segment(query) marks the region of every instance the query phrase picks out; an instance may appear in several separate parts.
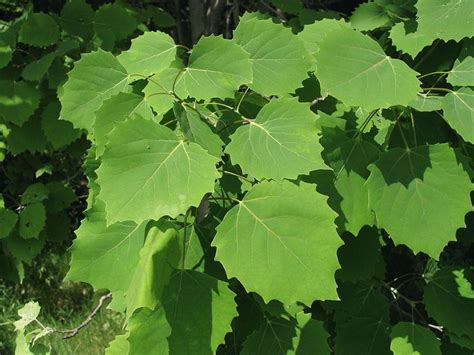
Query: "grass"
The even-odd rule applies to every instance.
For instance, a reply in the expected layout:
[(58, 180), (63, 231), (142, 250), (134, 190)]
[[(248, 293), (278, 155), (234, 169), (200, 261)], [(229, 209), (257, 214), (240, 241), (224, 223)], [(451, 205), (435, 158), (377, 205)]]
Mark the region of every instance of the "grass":
[[(124, 321), (123, 315), (103, 307), (88, 325), (81, 329), (79, 333), (73, 337), (68, 339), (63, 339), (63, 335), (59, 333), (54, 333), (46, 337), (43, 343), (51, 345), (51, 354), (56, 354), (65, 355), (69, 354), (80, 355), (95, 355), (103, 354), (110, 341), (117, 335), (122, 333), (122, 325)], [(0, 354), (13, 354), (15, 347), (15, 332), (13, 323), (17, 318), (17, 310), (24, 305), (13, 291), (1, 284), (0, 289)], [(69, 312), (60, 308), (53, 312), (46, 312), (43, 309), (40, 314), (39, 319), (43, 325), (54, 329), (65, 330), (74, 328), (83, 322), (92, 311), (97, 302), (93, 302), (85, 297), (84, 302), (84, 306), (79, 309)]]
[[(44, 326), (60, 330), (68, 330), (76, 327), (83, 322), (94, 309), (98, 303), (99, 298), (87, 284), (62, 281), (68, 268), (68, 256), (64, 253), (57, 253), (45, 251), (25, 272), (26, 276), (22, 283), (17, 282), (3, 281), (0, 277), (0, 355), (14, 354), (16, 335), (13, 322), (18, 319), (17, 311), (31, 300), (39, 303), (41, 307), (41, 313), (38, 319)], [(80, 330), (78, 334), (69, 339), (62, 339), (63, 335), (58, 333), (49, 334), (43, 343), (51, 345), (51, 354), (67, 355), (71, 354), (78, 355), (85, 354), (90, 355), (103, 354), (110, 341), (123, 332), (122, 327), (124, 320), (123, 314), (107, 309), (105, 304), (89, 324)]]

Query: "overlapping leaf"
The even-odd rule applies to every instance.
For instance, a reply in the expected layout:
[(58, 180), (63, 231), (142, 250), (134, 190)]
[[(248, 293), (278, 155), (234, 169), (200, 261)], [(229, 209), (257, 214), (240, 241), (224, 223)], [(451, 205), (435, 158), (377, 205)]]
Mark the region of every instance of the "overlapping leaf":
[(69, 78), (67, 82), (64, 86), (64, 91), (60, 99), (62, 107), (61, 112), (61, 118), (72, 122), (75, 127), (85, 129), (91, 132), (94, 121), (94, 113), (102, 104), (104, 100), (126, 89), (128, 81), (128, 76), (126, 71), (114, 56), (110, 53), (100, 50), (98, 51), (83, 55), (81, 59), (76, 63), (73, 69), (69, 74)]
[(401, 355), (413, 353), (426, 354), (441, 355), (441, 353), (438, 340), (432, 331), (415, 323), (402, 322), (396, 324), (391, 331), (391, 337), (392, 339), (390, 347), (394, 355)]
[(189, 58), (189, 64), (179, 76), (176, 82), (175, 93), (182, 98), (189, 96), (199, 99), (210, 99), (214, 97), (224, 98), (233, 96), (234, 92), (243, 84), (249, 84), (252, 80), (252, 69), (249, 60), (249, 55), (232, 41), (220, 37), (212, 36), (207, 37), (202, 37), (194, 47)]
[(280, 99), (272, 101), (261, 110), (255, 120), (251, 120), (245, 125), (239, 128), (231, 137), (232, 142), (227, 146), (226, 151), (230, 156), (233, 163), (240, 165), (243, 171), (259, 179), (266, 178), (280, 179), (285, 178), (295, 178), (301, 174), (306, 174), (313, 170), (327, 168), (322, 159), (321, 154), (322, 148), (318, 141), (318, 132), (315, 122), (317, 116), (313, 114), (307, 104), (298, 103), (296, 99)]
[(98, 170), (98, 182), (101, 187), (99, 198), (106, 203), (107, 223), (130, 220), (140, 223), (148, 219), (156, 220), (166, 215), (173, 217), (185, 212), (191, 206), (197, 206), (205, 193), (214, 190), (214, 181), (218, 176), (215, 164), (219, 161), (195, 143), (188, 143), (179, 139), (171, 130), (152, 121), (139, 118), (133, 120), (129, 120), (117, 126), (109, 136), (109, 143), (102, 159), (102, 164)]
[[(215, 353), (219, 344), (223, 342), (225, 334), (229, 331), (231, 321), (237, 314), (234, 301), (234, 294), (227, 288), (227, 284), (207, 275), (194, 271), (175, 271), (171, 278), (169, 283), (164, 292), (162, 300), (162, 307), (158, 306), (155, 311), (142, 310), (136, 315), (141, 318), (146, 314), (148, 321), (143, 323), (131, 330), (129, 338), (131, 354), (141, 354), (154, 349), (158, 353), (183, 354), (187, 353), (200, 354), (208, 354)], [(193, 323), (197, 326), (188, 326)]]
[[(67, 275), (67, 279), (90, 283), (96, 290), (107, 289), (113, 292), (118, 291), (117, 295), (114, 294), (116, 304), (122, 304), (118, 307), (122, 312), (125, 308), (125, 302), (119, 299), (128, 288), (139, 260), (139, 253), (144, 241), (146, 222), (139, 225), (130, 221), (120, 222), (107, 226), (105, 220), (104, 205), (99, 199), (92, 210), (88, 211), (86, 217), (82, 222), (80, 227), (76, 232), (77, 236), (71, 250), (71, 267)], [(106, 270), (106, 272), (99, 271)]]
[(126, 119), (140, 117), (144, 119), (151, 120), (154, 116), (147, 102), (140, 96), (135, 94), (119, 92), (119, 93), (105, 100), (99, 109), (95, 112), (95, 121), (93, 125), (93, 130), (95, 139), (97, 156), (102, 155), (108, 140), (108, 136), (118, 123), (125, 121)]
[(253, 72), (253, 79), (249, 86), (252, 89), (263, 95), (280, 95), (294, 92), (301, 84), (307, 76), (307, 72), (311, 66), (310, 56), (301, 40), (293, 35), (290, 29), (274, 23), (270, 19), (264, 20), (258, 19), (250, 14), (247, 14), (242, 17), (238, 26), (234, 33), (234, 39), (250, 56)]

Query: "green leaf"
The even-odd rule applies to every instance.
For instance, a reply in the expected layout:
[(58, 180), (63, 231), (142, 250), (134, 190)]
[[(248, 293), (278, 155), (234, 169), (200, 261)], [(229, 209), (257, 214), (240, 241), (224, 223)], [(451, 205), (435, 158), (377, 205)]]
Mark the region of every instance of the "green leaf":
[(418, 111), (422, 112), (426, 112), (437, 111), (442, 109), (442, 102), (443, 98), (439, 96), (426, 95), (421, 93), (419, 93), (416, 99), (407, 105), (411, 107)]
[(305, 26), (303, 30), (297, 35), (303, 42), (308, 52), (314, 56), (316, 56), (319, 49), (319, 45), (324, 40), (328, 33), (335, 29), (346, 28), (350, 28), (350, 24), (343, 20), (329, 19), (323, 19), (316, 22)]
[(40, 96), (39, 92), (34, 85), (23, 81), (19, 82), (0, 80), (0, 114), (6, 121), (14, 123), (19, 126), (23, 125), (39, 106)]
[[(175, 271), (164, 291), (162, 302), (164, 311), (172, 330), (168, 339), (170, 354), (206, 354), (215, 353), (219, 344), (223, 343), (225, 334), (231, 330), (230, 324), (233, 318), (237, 316), (236, 305), (234, 301), (235, 294), (228, 289), (227, 284), (205, 274), (189, 270), (184, 271)], [(199, 326), (188, 326), (194, 324)]]
[(51, 182), (46, 185), (49, 193), (48, 199), (45, 203), (48, 212), (55, 213), (61, 212), (67, 208), (76, 200), (76, 196), (73, 190), (69, 187), (64, 185), (60, 182)]
[[(468, 269), (458, 269), (450, 267), (446, 267), (440, 269), (426, 285), (424, 289), (424, 301), (428, 314), (448, 330), (458, 336), (464, 336), (471, 337), (474, 333), (474, 324), (472, 320), (474, 316), (474, 298), (472, 295), (473, 286), (472, 282), (473, 278), (473, 271)], [(466, 294), (465, 289), (471, 290)], [(464, 276), (468, 276), (469, 282)]]
[(156, 7), (148, 7), (149, 11), (151, 8), (153, 12), (152, 19), (153, 23), (159, 28), (164, 28), (175, 27), (176, 25), (176, 21), (173, 16), (161, 8)]
[(43, 152), (46, 148), (47, 141), (41, 128), (41, 121), (39, 117), (34, 116), (20, 127), (16, 126), (12, 126), (9, 134), (7, 138), (7, 144), (10, 154), (17, 155), (27, 151), (32, 153)]
[(416, 77), (417, 73), (411, 69), (403, 62), (397, 59), (393, 59), (386, 55), (377, 42), (369, 37), (353, 30), (341, 28), (330, 32), (320, 44), (320, 49), (316, 58), (318, 67), (317, 76), (321, 84), (322, 90), (325, 94), (329, 94), (342, 101), (345, 105), (354, 106), (360, 106), (367, 110), (389, 107), (395, 105), (405, 105), (415, 99), (420, 87), (420, 83)]
[(345, 243), (338, 251), (338, 256), (341, 264), (341, 268), (337, 274), (338, 279), (353, 282), (361, 280), (368, 280), (374, 277), (384, 279), (384, 262), (381, 251), (380, 235), (376, 229), (367, 226), (361, 229), (357, 237), (352, 237), (346, 236)]
[(380, 152), (378, 148), (372, 144), (358, 137), (354, 138), (348, 138), (343, 130), (336, 128), (323, 128), (323, 138), (320, 140), (325, 147), (324, 154), (330, 165), (334, 170), (335, 176), (334, 184), (337, 192), (343, 198), (340, 202), (340, 209), (342, 213), (340, 224), (343, 229), (356, 235), (364, 225), (373, 225), (375, 221), (373, 212), (369, 209), (368, 202), (368, 192), (365, 183), (369, 173), (367, 168), (369, 164), (374, 162), (379, 156)]
[(425, 47), (431, 43), (433, 39), (429, 37), (429, 34), (423, 33), (416, 31), (417, 27), (417, 24), (415, 20), (409, 20), (405, 22), (399, 22), (393, 26), (390, 32), (390, 37), (394, 45), (398, 50), (408, 54), (414, 59), (420, 51)]
[(341, 303), (335, 305), (336, 311), (335, 317), (336, 325), (335, 330), (336, 334), (334, 350), (335, 354), (350, 355), (358, 354), (363, 355), (387, 355), (391, 354), (390, 350), (389, 321), (389, 305), (385, 296), (371, 283), (360, 283), (356, 284), (348, 283), (344, 283), (337, 288), (341, 298)]
[(265, 321), (261, 324), (259, 328), (250, 335), (243, 344), (242, 355), (255, 355), (268, 354), (281, 355), (295, 353), (291, 351), (294, 347), (293, 342), (293, 338), (296, 337), (296, 322), (294, 318), (288, 319), (272, 317), (266, 317)]
[(178, 78), (176, 82), (176, 87), (175, 91), (178, 96), (182, 98), (189, 96), (199, 99), (207, 100), (216, 97), (225, 98), (234, 96), (234, 93), (241, 85), (248, 84), (252, 81), (252, 70), (248, 54), (231, 40), (227, 40), (219, 36), (211, 36), (207, 37), (202, 37), (194, 47), (189, 58), (189, 63)]
[(442, 99), (441, 103), (444, 115), (444, 117), (451, 127), (465, 140), (474, 143), (474, 90), (466, 87), (449, 93)]
[(57, 150), (70, 144), (81, 136), (81, 130), (75, 129), (71, 123), (60, 119), (61, 106), (59, 101), (51, 101), (44, 109), (41, 116), (42, 116), (41, 127), (49, 143)]
[(85, 129), (91, 132), (94, 121), (94, 113), (102, 104), (104, 100), (119, 92), (124, 91), (128, 83), (128, 76), (125, 70), (114, 56), (110, 53), (99, 50), (100, 51), (84, 54), (68, 75), (69, 79), (64, 86), (64, 91), (60, 99), (62, 107), (61, 114), (61, 118), (72, 122), (75, 127)]
[(143, 98), (144, 97), (135, 94), (119, 92), (104, 101), (101, 107), (96, 111), (95, 116), (96, 116), (93, 128), (96, 146), (96, 155), (100, 157), (103, 153), (108, 142), (108, 136), (117, 124), (126, 120), (127, 119), (140, 117), (144, 119), (151, 120), (154, 118), (153, 112), (148, 104)]
[(130, 317), (137, 308), (144, 307), (154, 309), (161, 297), (163, 289), (168, 282), (174, 267), (177, 267), (182, 255), (181, 245), (177, 231), (170, 226), (155, 226), (151, 228), (146, 237), (145, 243), (140, 251), (139, 261), (135, 271), (126, 295), (127, 303), (127, 316)]
[(7, 27), (9, 28), (0, 30), (0, 69), (6, 67), (10, 62), (12, 58), (13, 53), (13, 49), (16, 45), (16, 30), (12, 27)]
[(167, 34), (157, 31), (159, 32), (147, 32), (140, 36), (132, 40), (130, 49), (121, 53), (117, 58), (119, 61), (129, 74), (139, 74), (142, 76), (147, 76), (151, 74), (160, 72), (169, 67), (175, 58), (176, 54), (176, 46), (173, 39)]
[(282, 11), (285, 12), (292, 14), (297, 14), (303, 9), (303, 5), (301, 0), (270, 0), (271, 3)]
[(474, 26), (471, 26), (474, 15), (474, 3), (470, 0), (439, 0), (435, 1), (429, 0), (418, 0), (416, 4), (417, 11), (417, 21), (418, 25), (417, 32), (424, 34), (431, 40), (427, 45), (437, 38), (447, 41), (452, 40), (459, 41), (466, 37), (474, 37)]
[(154, 311), (144, 308), (140, 310), (130, 319), (128, 327), (129, 331), (128, 341), (129, 345), (129, 355), (137, 354), (137, 355), (150, 353), (159, 354), (169, 354), (169, 347), (167, 343), (167, 339), (171, 333), (171, 328), (164, 314), (161, 310)]
[(298, 324), (296, 330), (297, 337), (296, 338), (296, 342), (295, 351), (290, 351), (290, 354), (302, 355), (306, 354), (319, 355), (328, 355), (332, 353), (327, 341), (329, 334), (325, 331), (323, 322), (310, 318), (312, 314), (300, 313), (296, 316)]
[(56, 57), (54, 52), (52, 52), (47, 54), (41, 58), (32, 62), (23, 69), (22, 73), (22, 77), (27, 80), (32, 81), (40, 81), (45, 74), (46, 74), (52, 63)]
[(390, 19), (382, 6), (380, 6), (375, 2), (371, 2), (367, 3), (363, 3), (356, 8), (352, 14), (350, 20), (352, 27), (360, 31), (370, 31), (384, 26), (389, 23)]
[(60, 37), (60, 31), (59, 27), (55, 21), (54, 18), (47, 14), (43, 13), (31, 13), (22, 24), (19, 34), (19, 41), (26, 44), (39, 47), (45, 47), (57, 43)]
[(175, 60), (169, 67), (161, 72), (157, 73), (149, 80), (147, 85), (143, 91), (145, 99), (157, 114), (164, 114), (172, 108), (176, 99), (170, 94), (174, 88), (176, 79), (178, 78), (184, 67), (180, 60)]
[(128, 333), (126, 334), (117, 335), (113, 341), (109, 343), (109, 345), (105, 350), (105, 355), (117, 355), (130, 354), (129, 351), (130, 345), (127, 339), (129, 335)]
[(255, 120), (247, 120), (248, 124), (239, 127), (231, 137), (231, 143), (227, 146), (226, 151), (230, 156), (233, 163), (240, 165), (243, 171), (258, 179), (267, 178), (279, 179), (284, 178), (295, 178), (299, 175), (308, 173), (313, 170), (327, 168), (321, 157), (322, 148), (318, 141), (318, 130), (315, 123), (317, 117), (310, 109), (309, 105), (304, 103), (298, 103), (296, 98), (290, 99), (284, 98), (273, 100), (260, 111)]
[(134, 17), (123, 7), (119, 4), (105, 4), (98, 9), (95, 14), (94, 25), (94, 29), (101, 42), (101, 47), (105, 50), (113, 50), (115, 42), (125, 39), (131, 35), (137, 29), (137, 23)]
[(68, 40), (70, 41), (61, 42), (56, 50), (45, 55), (39, 59), (32, 62), (26, 66), (23, 70), (21, 74), (24, 79), (31, 81), (40, 81), (46, 74), (50, 68), (53, 62), (56, 58), (61, 57), (65, 54), (74, 49), (78, 49), (78, 43), (74, 40)]
[(90, 283), (96, 290), (107, 289), (114, 293), (115, 298), (115, 292), (121, 293), (127, 290), (133, 277), (134, 272), (139, 260), (139, 252), (143, 245), (146, 223), (138, 225), (130, 221), (117, 223), (107, 226), (105, 220), (104, 206), (100, 200), (96, 200), (95, 206), (87, 214), (80, 227), (76, 232), (76, 238), (71, 249), (71, 256), (70, 269), (66, 277), (70, 280)]
[(43, 203), (34, 203), (27, 206), (20, 212), (18, 225), (19, 227), (19, 235), (25, 239), (38, 238), (41, 232), (45, 226), (46, 220), (46, 212)]
[(176, 115), (178, 119), (180, 129), (183, 133), (186, 139), (190, 142), (194, 142), (198, 144), (210, 154), (218, 158), (222, 156), (223, 152), (222, 151), (224, 143), (220, 138), (218, 134), (214, 133), (208, 124), (203, 121), (197, 111), (193, 110), (194, 109), (184, 107), (184, 110), (179, 110)]
[(38, 238), (39, 239), (24, 239), (20, 236), (13, 232), (8, 238), (2, 240), (2, 244), (3, 244), (8, 252), (14, 257), (16, 266), (19, 274), (24, 273), (23, 267), (23, 263), (30, 265), (35, 257), (40, 253), (43, 248), (45, 243), (44, 235), (42, 232)]
[(449, 73), (447, 77), (447, 82), (454, 86), (474, 86), (474, 57), (470, 56), (472, 57), (467, 57), (462, 60), (456, 60), (455, 64)]
[(93, 25), (95, 14), (90, 5), (89, 6), (85, 0), (68, 0), (62, 9), (60, 19), (61, 26), (64, 31), (73, 36), (78, 36), (84, 39), (92, 38), (94, 31)]
[(440, 343), (432, 331), (415, 323), (401, 322), (392, 327), (391, 335), (391, 344), (390, 348), (394, 355), (418, 354), (441, 355), (440, 347)]
[[(162, 302), (154, 311), (145, 308), (136, 313), (130, 320), (130, 354), (141, 354), (151, 352), (158, 354), (207, 354), (216, 353), (217, 346), (224, 342), (224, 336), (230, 329), (230, 324), (233, 318), (237, 315), (236, 306), (233, 299), (235, 295), (227, 288), (227, 284), (205, 274), (190, 270), (174, 272), (164, 292)], [(191, 324), (200, 326), (189, 326)]]
[(32, 203), (42, 202), (48, 198), (49, 191), (48, 189), (44, 184), (40, 183), (35, 183), (31, 185), (24, 191), (24, 192), (21, 197), (21, 204), (23, 205), (34, 204)]
[(266, 302), (276, 298), (287, 305), (299, 301), (309, 305), (315, 299), (336, 299), (336, 286), (334, 274), (339, 265), (335, 252), (342, 243), (336, 232), (334, 222), (336, 215), (327, 205), (326, 198), (315, 191), (314, 186), (303, 183), (298, 186), (286, 181), (280, 182), (260, 182), (250, 190), (242, 201), (228, 212), (219, 226), (213, 244), (217, 248), (216, 259), (222, 263), (229, 277), (237, 277), (248, 291), (254, 291), (260, 294)]
[(8, 237), (15, 227), (18, 219), (18, 215), (14, 212), (8, 209), (2, 208), (0, 208), (0, 239), (2, 239)]
[(185, 212), (191, 206), (197, 206), (205, 193), (213, 191), (215, 179), (219, 176), (215, 166), (218, 160), (210, 155), (196, 143), (187, 143), (181, 140), (169, 129), (154, 122), (138, 118), (133, 120), (126, 121), (115, 128), (109, 136), (109, 144), (104, 153), (101, 167), (97, 170), (98, 182), (101, 187), (99, 198), (105, 202), (106, 206), (108, 224), (125, 220), (131, 220), (139, 223), (148, 219), (156, 220), (166, 215), (173, 217)]
[(303, 42), (292, 34), (291, 29), (273, 23), (271, 19), (261, 20), (247, 13), (241, 19), (239, 24), (234, 32), (234, 39), (250, 56), (253, 72), (253, 80), (248, 86), (253, 90), (265, 96), (276, 95), (280, 95), (294, 92), (308, 76), (308, 72), (311, 66), (310, 54), (306, 50)]
[(15, 330), (17, 331), (21, 331), (25, 329), (27, 325), (34, 321), (39, 315), (41, 308), (38, 303), (39, 302), (34, 302), (30, 301), (29, 303), (25, 304), (22, 308), (18, 310), (18, 315), (20, 319), (14, 322)]
[[(11, 47), (7, 45), (1, 45), (0, 48), (0, 69), (5, 67), (8, 65), (12, 58), (13, 51)], [(1, 38), (0, 40), (1, 42)]]
[[(386, 229), (396, 244), (405, 244), (416, 253), (421, 251), (436, 259), (449, 241), (455, 240), (456, 230), (464, 225), (464, 216), (471, 208), (470, 194), (472, 186), (469, 176), (457, 159), (454, 152), (447, 143), (407, 149), (394, 148), (381, 155), (380, 159), (370, 166), (371, 174), (367, 182), (369, 193), (369, 205), (374, 210), (379, 227)], [(449, 209), (444, 208), (449, 205)]]

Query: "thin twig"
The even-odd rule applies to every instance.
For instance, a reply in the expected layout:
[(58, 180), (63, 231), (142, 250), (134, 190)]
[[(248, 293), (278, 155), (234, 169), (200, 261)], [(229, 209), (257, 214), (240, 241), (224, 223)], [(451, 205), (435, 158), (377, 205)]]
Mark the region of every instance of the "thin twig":
[(72, 329), (68, 330), (55, 330), (55, 332), (63, 333), (68, 334), (63, 337), (63, 339), (68, 339), (73, 337), (79, 333), (79, 331), (90, 323), (100, 310), (108, 299), (112, 298), (112, 293), (110, 293), (103, 295), (99, 300), (99, 302), (95, 309), (89, 314), (85, 320), (76, 327)]

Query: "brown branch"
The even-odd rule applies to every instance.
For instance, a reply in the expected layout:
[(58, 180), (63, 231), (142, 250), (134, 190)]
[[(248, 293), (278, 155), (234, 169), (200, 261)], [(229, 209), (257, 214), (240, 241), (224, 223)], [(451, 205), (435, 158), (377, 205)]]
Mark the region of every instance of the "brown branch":
[(95, 308), (87, 317), (85, 320), (76, 327), (72, 329), (68, 330), (54, 330), (54, 332), (65, 333), (66, 335), (62, 337), (64, 338), (62, 339), (68, 339), (73, 337), (79, 333), (79, 331), (90, 323), (100, 310), (108, 299), (112, 298), (112, 293), (108, 293), (100, 297), (98, 305)]

